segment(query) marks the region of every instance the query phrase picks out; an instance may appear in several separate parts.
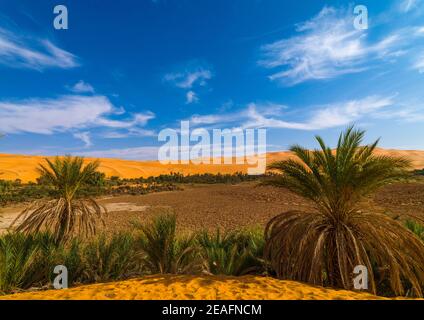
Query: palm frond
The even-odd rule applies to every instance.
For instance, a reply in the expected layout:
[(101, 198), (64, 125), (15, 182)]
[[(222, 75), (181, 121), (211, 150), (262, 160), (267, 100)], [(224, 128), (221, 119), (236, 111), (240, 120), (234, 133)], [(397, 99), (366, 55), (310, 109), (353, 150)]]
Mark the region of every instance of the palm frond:
[(107, 210), (91, 198), (79, 198), (79, 192), (82, 186), (95, 176), (99, 163), (98, 161), (91, 162), (84, 166), (84, 160), (80, 157), (66, 156), (62, 158), (56, 157), (54, 160), (46, 159), (46, 165), (41, 164), (38, 169), (44, 181), (48, 181), (56, 190), (56, 199), (50, 200), (41, 200), (35, 202), (24, 210), (14, 221), (11, 227), (17, 231), (28, 234), (43, 231), (47, 231), (51, 232), (55, 239), (60, 242), (69, 240), (76, 235), (83, 237), (87, 237), (93, 235), (96, 231), (96, 227), (98, 223), (104, 223), (103, 217)]

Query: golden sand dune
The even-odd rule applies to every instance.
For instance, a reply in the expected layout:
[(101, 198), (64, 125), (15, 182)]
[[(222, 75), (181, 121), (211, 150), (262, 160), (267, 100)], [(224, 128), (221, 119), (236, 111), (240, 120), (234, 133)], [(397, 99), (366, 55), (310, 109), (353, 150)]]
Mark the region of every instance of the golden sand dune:
[(336, 290), (313, 286), (291, 281), (284, 281), (266, 277), (252, 276), (237, 277), (160, 275), (161, 276), (148, 276), (143, 278), (118, 282), (82, 286), (64, 290), (54, 290), (23, 293), (0, 297), (0, 299), (33, 300), (322, 300), (370, 300), (385, 299), (366, 293), (359, 293), (343, 290)]
[[(211, 164), (193, 165), (184, 165), (180, 164), (164, 165), (156, 161), (134, 161), (115, 159), (101, 159), (101, 164), (100, 171), (104, 172), (107, 176), (118, 176), (122, 178), (133, 178), (155, 176), (162, 174), (168, 174), (171, 172), (179, 172), (183, 174), (210, 173), (214, 174), (219, 173), (226, 174), (224, 173), (247, 172), (248, 164), (216, 165)], [(35, 181), (38, 176), (36, 168), (39, 163), (42, 163), (45, 157), (41, 156), (10, 155), (6, 154), (0, 154), (0, 178), (8, 180), (20, 179), (24, 182)], [(391, 150), (379, 149), (377, 153), (383, 155), (403, 156), (411, 160), (414, 168), (419, 169), (424, 168), (424, 151), (408, 150)], [(283, 152), (267, 153), (267, 163), (271, 163), (278, 160), (288, 159), (294, 156), (288, 150)], [(94, 159), (87, 158), (87, 162)]]

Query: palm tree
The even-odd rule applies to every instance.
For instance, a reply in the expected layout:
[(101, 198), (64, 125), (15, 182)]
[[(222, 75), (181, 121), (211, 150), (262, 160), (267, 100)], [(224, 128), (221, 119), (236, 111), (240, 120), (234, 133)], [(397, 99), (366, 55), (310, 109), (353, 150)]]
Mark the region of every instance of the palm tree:
[(316, 136), (320, 149), (310, 151), (297, 145), (290, 148), (300, 161), (288, 160), (273, 163), (268, 169), (280, 171), (281, 175), (267, 183), (287, 188), (291, 191), (312, 201), (317, 210), (309, 212), (291, 211), (278, 215), (268, 222), (265, 233), (266, 241), (265, 254), (279, 277), (321, 285), (352, 289), (354, 276), (353, 271), (355, 266), (364, 265), (368, 268), (370, 289), (373, 293), (377, 293), (377, 283), (388, 283), (395, 294), (402, 296), (409, 287), (416, 296), (422, 296), (422, 287), (424, 283), (424, 244), (411, 232), (387, 215), (360, 211), (360, 201), (378, 188), (406, 174), (410, 164), (406, 159), (387, 156), (378, 156), (373, 153), (379, 141), (365, 146), (361, 146), (365, 132), (350, 127), (340, 135), (336, 150), (332, 150), (326, 145), (321, 137)]
[(55, 198), (51, 200), (43, 200), (37, 201), (24, 210), (15, 220), (12, 224), (14, 227), (17, 223), (16, 231), (26, 233), (36, 233), (42, 230), (50, 231), (57, 242), (65, 242), (75, 235), (84, 236), (88, 236), (94, 234), (96, 230), (96, 225), (99, 221), (103, 222), (103, 214), (106, 213), (106, 209), (98, 204), (94, 199), (88, 198), (80, 197), (81, 188), (89, 182), (95, 176), (100, 163), (97, 161), (89, 163), (84, 166), (84, 160), (80, 157), (66, 156), (62, 158), (56, 157), (54, 161), (45, 158), (47, 165), (40, 164), (38, 168), (42, 181), (44, 181), (53, 187)]

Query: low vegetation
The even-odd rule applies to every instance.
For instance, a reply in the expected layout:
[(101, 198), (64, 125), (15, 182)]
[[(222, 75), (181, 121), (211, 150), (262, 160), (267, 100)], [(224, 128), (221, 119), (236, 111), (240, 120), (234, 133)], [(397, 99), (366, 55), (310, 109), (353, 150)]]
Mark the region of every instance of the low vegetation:
[[(95, 172), (90, 180), (80, 186), (79, 195), (89, 197), (112, 195), (142, 195), (156, 192), (171, 191), (177, 191), (182, 189), (180, 185), (189, 184), (235, 184), (248, 181), (257, 181), (262, 179), (267, 176), (251, 176), (242, 173), (228, 174), (206, 174), (184, 175), (177, 173), (172, 173), (155, 177), (140, 178), (132, 179), (124, 179), (114, 176), (107, 178), (104, 173), (99, 172)], [(40, 176), (35, 183), (28, 183), (24, 184), (19, 180), (12, 181), (0, 180), (0, 205), (5, 205), (15, 203), (19, 203), (44, 199), (52, 199), (55, 195), (55, 191), (49, 183), (44, 177)]]
[(221, 275), (239, 275), (248, 273), (263, 274), (262, 260), (263, 234), (262, 230), (232, 232), (218, 236), (204, 232), (187, 235), (176, 235), (176, 217), (172, 215), (159, 216), (144, 224), (136, 224), (131, 233), (117, 233), (107, 238), (104, 234), (87, 241), (74, 240), (64, 244), (56, 242), (53, 236), (48, 233), (39, 233), (27, 235), (20, 233), (11, 233), (0, 236), (0, 293), (5, 294), (33, 288), (50, 288), (55, 276), (53, 270), (56, 265), (65, 265), (68, 269), (70, 285), (84, 284), (120, 280), (151, 274), (168, 274), (205, 273)]
[(262, 257), (264, 245), (263, 230), (257, 228), (255, 229), (229, 232), (224, 234), (218, 230), (214, 235), (207, 232), (198, 233), (197, 240), (201, 249), (200, 253), (205, 271), (211, 274), (228, 275), (234, 275), (239, 276), (250, 273), (261, 274), (265, 273), (265, 264)]
[(412, 220), (407, 220), (405, 223), (406, 228), (413, 232), (413, 233), (423, 241), (424, 241), (424, 225), (416, 221)]
[(419, 176), (424, 176), (424, 168), (419, 170), (415, 170), (414, 169), (413, 174)]
[[(55, 275), (53, 271), (55, 266), (64, 265), (68, 268), (69, 286), (102, 282), (114, 281), (154, 274), (204, 274), (237, 276), (249, 274), (274, 276), (274, 272), (263, 258), (265, 242), (263, 229), (259, 228), (210, 233), (204, 231), (192, 234), (177, 235), (176, 230), (176, 221), (175, 216), (167, 214), (155, 217), (152, 221), (142, 224), (134, 224), (132, 232), (121, 232), (108, 236), (100, 235), (90, 240), (82, 241), (76, 239), (65, 244), (57, 243), (54, 238), (47, 232), (28, 235), (20, 233), (11, 233), (0, 236), (0, 294), (7, 294), (20, 291), (51, 288)], [(389, 296), (395, 293), (387, 289), (385, 283), (380, 283), (380, 291)], [(418, 231), (418, 224), (411, 224)]]
[(189, 235), (184, 237), (177, 237), (176, 232), (176, 219), (175, 215), (168, 214), (155, 217), (152, 222), (145, 225), (141, 224), (137, 226), (140, 231), (138, 242), (142, 256), (142, 260), (145, 267), (149, 273), (153, 274), (157, 273), (162, 274), (170, 273), (175, 274), (194, 272), (197, 268), (196, 249), (193, 236)]
[(188, 184), (192, 183), (197, 184), (223, 184), (221, 183), (230, 184), (235, 184), (248, 181), (256, 181), (264, 176), (254, 176), (239, 172), (232, 174), (211, 174), (207, 173), (201, 174), (194, 174), (184, 175), (180, 173), (171, 173), (167, 175), (161, 175), (154, 177), (143, 178), (133, 179), (126, 179), (123, 181), (141, 183), (160, 183), (158, 184), (167, 183)]

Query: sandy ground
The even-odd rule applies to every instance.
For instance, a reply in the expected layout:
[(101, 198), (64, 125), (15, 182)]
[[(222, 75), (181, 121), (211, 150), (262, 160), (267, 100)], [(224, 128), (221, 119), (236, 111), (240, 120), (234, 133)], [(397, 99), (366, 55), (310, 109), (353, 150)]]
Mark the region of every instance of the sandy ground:
[(137, 279), (111, 283), (90, 285), (61, 290), (52, 290), (40, 292), (29, 292), (0, 297), (0, 299), (33, 300), (380, 300), (385, 299), (366, 293), (359, 293), (343, 290), (336, 290), (313, 286), (291, 281), (284, 281), (271, 278), (254, 276), (235, 277), (213, 276), (158, 275), (145, 277)]
[[(210, 173), (224, 173), (246, 172), (249, 165), (245, 164), (241, 165), (234, 164), (230, 165), (163, 165), (156, 161), (131, 161), (115, 159), (101, 159), (101, 164), (100, 171), (104, 172), (107, 176), (118, 176), (124, 178), (133, 178), (155, 176), (162, 174), (168, 174), (171, 172), (179, 172), (183, 174)], [(11, 180), (20, 179), (24, 182), (35, 181), (38, 175), (35, 169), (39, 163), (43, 162), (45, 157), (41, 156), (9, 155), (7, 154), (0, 154), (0, 174), (1, 179)], [(414, 168), (419, 169), (424, 168), (424, 151), (408, 150), (392, 150), (378, 149), (377, 154), (385, 155), (402, 156), (411, 160)], [(267, 153), (267, 163), (290, 158), (294, 156), (290, 152), (284, 152)], [(87, 158), (86, 160), (89, 161), (95, 160)]]

